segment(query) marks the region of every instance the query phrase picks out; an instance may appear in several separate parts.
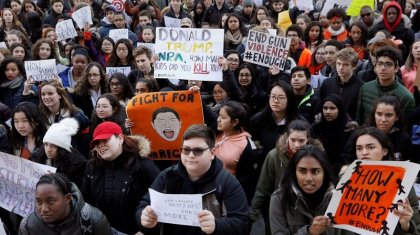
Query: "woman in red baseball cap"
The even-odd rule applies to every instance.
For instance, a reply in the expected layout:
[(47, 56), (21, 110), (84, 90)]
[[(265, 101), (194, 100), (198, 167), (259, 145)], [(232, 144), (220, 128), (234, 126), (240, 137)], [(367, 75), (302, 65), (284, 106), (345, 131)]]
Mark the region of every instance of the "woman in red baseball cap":
[(152, 161), (147, 159), (150, 152), (150, 142), (145, 138), (141, 136), (128, 136), (124, 135), (120, 126), (113, 122), (106, 121), (98, 125), (93, 132), (93, 139), (90, 144), (92, 151), (92, 158), (87, 164), (85, 174), (82, 185), (82, 192), (86, 201), (98, 208), (106, 215), (113, 229), (128, 234), (133, 234), (139, 231), (135, 219), (135, 209), (139, 201), (147, 191), (157, 176), (159, 171)]

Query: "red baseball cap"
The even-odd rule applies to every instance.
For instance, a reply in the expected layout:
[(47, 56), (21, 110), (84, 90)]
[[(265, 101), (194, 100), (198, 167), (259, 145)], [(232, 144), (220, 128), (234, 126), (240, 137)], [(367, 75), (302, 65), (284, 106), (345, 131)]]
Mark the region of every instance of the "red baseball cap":
[(92, 148), (92, 145), (93, 147), (95, 141), (108, 139), (114, 135), (118, 135), (123, 134), (121, 127), (117, 124), (113, 122), (107, 121), (98, 125), (95, 129), (93, 134), (93, 138), (90, 144)]

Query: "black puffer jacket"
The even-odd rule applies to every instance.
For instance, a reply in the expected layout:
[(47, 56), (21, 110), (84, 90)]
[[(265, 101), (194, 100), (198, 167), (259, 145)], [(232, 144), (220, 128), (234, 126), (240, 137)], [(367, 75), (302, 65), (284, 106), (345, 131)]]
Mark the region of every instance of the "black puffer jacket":
[(96, 167), (93, 160), (88, 162), (82, 186), (82, 191), (86, 201), (91, 204), (99, 208), (107, 217), (112, 227), (121, 232), (129, 234), (133, 234), (140, 231), (136, 224), (135, 209), (139, 200), (145, 194), (155, 178), (158, 175), (159, 171), (152, 161), (145, 158), (150, 152), (150, 143), (146, 138), (138, 136), (132, 137), (138, 139), (140, 150), (139, 157), (134, 159), (126, 157), (124, 152), (114, 160), (109, 162), (105, 161), (102, 167)]

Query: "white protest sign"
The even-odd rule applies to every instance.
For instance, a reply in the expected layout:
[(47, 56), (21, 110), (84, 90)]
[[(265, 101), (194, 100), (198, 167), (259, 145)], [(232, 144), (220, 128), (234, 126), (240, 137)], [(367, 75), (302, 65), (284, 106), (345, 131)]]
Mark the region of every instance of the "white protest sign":
[(106, 67), (106, 74), (111, 75), (117, 73), (122, 73), (127, 76), (128, 76), (128, 75), (131, 71), (131, 67)]
[(153, 43), (144, 43), (138, 42), (137, 44), (137, 48), (138, 47), (142, 46), (147, 48), (153, 53), (151, 54), (155, 54), (155, 44)]
[(51, 59), (47, 60), (26, 61), (25, 60), (24, 66), (25, 64), (26, 77), (31, 78), (35, 81), (39, 81), (48, 80), (53, 78), (53, 75), (58, 75), (57, 70), (56, 63), (55, 59)]
[(156, 35), (155, 52), (159, 59), (155, 63), (154, 78), (180, 79), (210, 81), (222, 81), (222, 69), (218, 63), (219, 57), (223, 56), (224, 33), (222, 29), (216, 29), (172, 28), (157, 28)]
[(334, 227), (347, 230), (364, 235), (372, 235), (393, 234), (400, 218), (393, 213), (394, 210), (402, 210), (398, 203), (404, 202), (413, 186), (418, 173), (420, 169), (420, 165), (415, 163), (398, 161), (367, 161), (355, 160), (347, 169), (337, 185), (325, 214), (331, 221)]
[(285, 37), (280, 37), (271, 35), (267, 33), (264, 33), (251, 30), (248, 35), (244, 57), (243, 61), (271, 68), (274, 65), (278, 67), (282, 70), (284, 70), (286, 64), (289, 51), (290, 43), (290, 39)]
[(114, 29), (109, 31), (109, 37), (113, 39), (115, 41), (113, 42), (117, 42), (120, 39), (127, 39), (129, 38), (128, 33), (128, 29), (124, 28), (125, 29)]
[(0, 48), (6, 48), (7, 50), (7, 46), (5, 42), (3, 41), (4, 42), (0, 42)]
[(57, 23), (56, 26), (56, 28), (57, 40), (60, 41), (67, 39), (76, 37), (77, 36), (77, 32), (74, 27), (74, 25), (72, 19), (68, 19)]
[(154, 190), (149, 188), (150, 199), (151, 201), (151, 206), (156, 214), (158, 222), (174, 224), (192, 226), (196, 226), (200, 227), (198, 219), (198, 212), (202, 210), (202, 194), (166, 194), (160, 193)]
[(83, 29), (86, 24), (92, 25), (93, 24), (92, 19), (92, 15), (91, 10), (89, 6), (87, 6), (82, 8), (72, 13), (72, 17), (75, 22), (80, 29)]
[(277, 36), (277, 29), (267, 29), (269, 33), (270, 34), (274, 36)]
[(173, 17), (164, 16), (165, 27), (166, 26), (168, 28), (180, 28), (181, 23), (181, 19), (171, 18)]
[(35, 200), (35, 186), (41, 176), (50, 172), (55, 173), (57, 168), (55, 168), (33, 162), (16, 156), (1, 152), (0, 153), (0, 206), (5, 209), (25, 217), (29, 215), (34, 210)]
[(313, 1), (311, 0), (297, 0), (296, 5), (297, 8), (302, 11), (309, 12), (313, 10), (314, 10), (314, 8)]
[(262, 6), (263, 5), (263, 1), (261, 0), (254, 0), (255, 5), (258, 6)]
[(333, 9), (334, 8), (342, 8), (346, 11), (349, 7), (352, 1), (353, 0), (327, 0), (329, 1), (325, 1), (324, 7), (322, 9), (321, 14), (322, 16), (326, 16), (329, 10)]

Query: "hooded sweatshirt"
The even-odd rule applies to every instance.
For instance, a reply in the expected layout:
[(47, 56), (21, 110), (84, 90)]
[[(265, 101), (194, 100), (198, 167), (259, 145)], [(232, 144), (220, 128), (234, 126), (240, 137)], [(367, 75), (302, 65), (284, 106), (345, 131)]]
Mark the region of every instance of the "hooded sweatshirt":
[(232, 175), (236, 175), (236, 171), (237, 165), (246, 146), (248, 142), (246, 138), (251, 138), (251, 135), (247, 132), (241, 132), (241, 133), (229, 136), (220, 135), (216, 138), (215, 153), (218, 158), (223, 162), (225, 169), (229, 171)]

